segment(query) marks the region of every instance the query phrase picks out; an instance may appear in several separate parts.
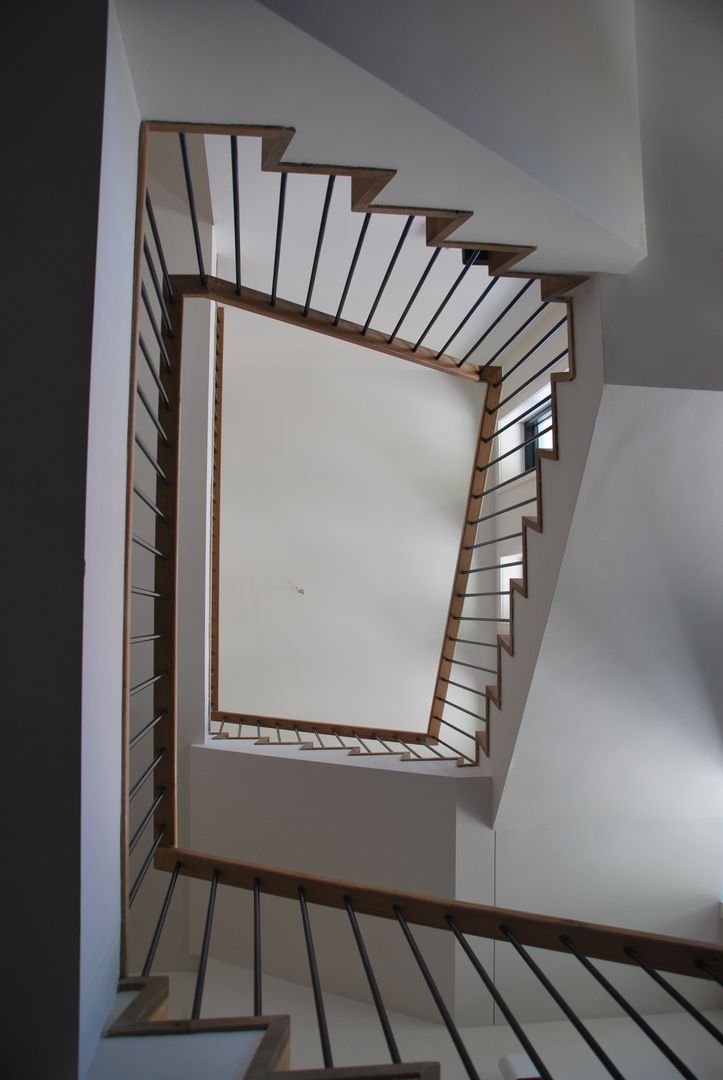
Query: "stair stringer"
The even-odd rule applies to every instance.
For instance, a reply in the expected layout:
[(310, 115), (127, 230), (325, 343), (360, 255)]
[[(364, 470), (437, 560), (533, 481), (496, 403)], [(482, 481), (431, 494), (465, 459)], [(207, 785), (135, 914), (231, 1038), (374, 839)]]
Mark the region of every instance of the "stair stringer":
[(538, 494), (539, 518), (523, 519), (524, 579), (513, 582), (510, 599), (511, 634), (508, 642), (505, 634), (498, 637), (498, 684), (488, 688), (487, 759), (485, 771), (492, 776), (493, 815), (497, 812), (510, 765), (545, 631), (588, 454), (603, 389), (602, 329), (598, 278), (591, 278), (576, 294), (570, 311), (571, 333), (577, 358), (574, 379), (553, 376), (553, 391), (556, 401), (556, 432), (555, 451), (538, 451)]

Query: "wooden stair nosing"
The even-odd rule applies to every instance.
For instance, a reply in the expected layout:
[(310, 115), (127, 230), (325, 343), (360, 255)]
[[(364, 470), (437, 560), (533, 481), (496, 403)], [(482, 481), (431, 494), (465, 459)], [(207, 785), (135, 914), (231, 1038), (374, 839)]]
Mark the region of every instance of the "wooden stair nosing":
[(374, 200), (397, 174), (397, 170), (377, 167), (322, 164), (284, 161), (283, 156), (296, 134), (295, 127), (270, 125), (185, 123), (153, 120), (141, 122), (148, 131), (223, 135), (262, 138), (261, 171), (323, 175), (348, 176), (351, 180), (351, 208), (353, 212), (415, 215), (426, 218), (426, 242), (428, 247), (443, 247), (479, 250), (484, 253), (477, 265), (487, 265), (491, 276), (521, 277), (540, 281), (541, 300), (550, 301), (563, 298), (588, 279), (588, 275), (513, 271), (511, 267), (537, 250), (536, 246), (453, 240), (448, 238), (474, 215), (472, 211), (373, 204)]

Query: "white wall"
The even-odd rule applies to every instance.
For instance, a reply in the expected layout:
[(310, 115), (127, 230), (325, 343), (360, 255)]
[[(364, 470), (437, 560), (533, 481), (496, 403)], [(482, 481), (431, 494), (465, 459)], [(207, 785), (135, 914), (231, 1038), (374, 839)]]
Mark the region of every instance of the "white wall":
[(443, 636), (485, 388), (251, 314), (230, 309), (226, 313), (222, 439), (220, 619), (220, 704), (223, 709), (335, 724), (366, 725), (421, 731), (426, 727)]
[(394, 0), (352, 0), (340, 5), (332, 0), (312, 0), (301, 5), (285, 0), (261, 0), (267, 6), (520, 168), (645, 254), (642, 176), (637, 106), (634, 0), (548, 0), (543, 4), (528, 0), (451, 0)]
[[(718, 451), (723, 433), (723, 399), (718, 393), (610, 386), (605, 389), (545, 635), (497, 817), (497, 901), (512, 906), (705, 940), (716, 940), (720, 934), (719, 903), (723, 881), (723, 740), (719, 704), (722, 687), (718, 648), (722, 629), (715, 588), (723, 573), (720, 541), (723, 520), (718, 499)], [(671, 434), (670, 418), (685, 432), (685, 450)]]
[(120, 16), (142, 112), (156, 119), (295, 125), (298, 133), (289, 152), (289, 160), (378, 166), (400, 170), (383, 195), (383, 202), (406, 206), (463, 208), (476, 214), (460, 235), (478, 241), (539, 245), (539, 250), (525, 265), (545, 269), (625, 271), (641, 259), (640, 235), (631, 243), (495, 152), (428, 111), (252, 0), (218, 0), (200, 5), (191, 0), (121, 0)]
[(720, 210), (721, 178), (723, 174), (723, 112), (713, 105), (723, 97), (723, 10), (717, 0), (636, 0), (641, 133), (649, 243), (649, 257), (627, 276), (602, 279), (602, 293), (606, 381), (616, 384), (677, 386), (723, 390), (721, 289), (723, 284), (720, 253), (723, 248), (723, 220)]
[(124, 535), (127, 429), (136, 179), (139, 114), (118, 24), (112, 4), (109, 10), (108, 45), (91, 372), (86, 505), (85, 570), (83, 625), (83, 688), (81, 908), (80, 1077), (86, 1073), (116, 989), (119, 969), (120, 899), (118, 834), (120, 813)]

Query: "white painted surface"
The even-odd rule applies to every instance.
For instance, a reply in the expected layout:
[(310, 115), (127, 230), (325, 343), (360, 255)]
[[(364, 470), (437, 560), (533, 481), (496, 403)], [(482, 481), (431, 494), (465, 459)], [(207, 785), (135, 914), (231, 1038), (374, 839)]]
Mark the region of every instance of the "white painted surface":
[(678, 0), (638, 0), (636, 7), (641, 129), (649, 255), (628, 277), (603, 279), (602, 291), (606, 381), (617, 384), (674, 386), (723, 390), (721, 355), (723, 318), (720, 300), (722, 284), (723, 217), (720, 211), (721, 178), (723, 174), (723, 111), (714, 104), (723, 99), (723, 7), (715, 0), (698, 0), (693, 4)]
[(425, 731), (430, 710), (485, 388), (231, 308), (226, 313), (221, 497), (220, 652), (220, 706), (231, 711), (323, 722)]
[(89, 1074), (89, 1080), (126, 1080), (130, 1076), (143, 1080), (196, 1080), (201, 1075), (208, 1080), (243, 1080), (262, 1037), (262, 1033), (253, 1031), (195, 1033), (191, 1035), (164, 1035), (137, 1037), (114, 1037), (101, 1040)]
[[(376, 1012), (372, 1004), (351, 1001), (332, 994), (324, 994), (335, 1065), (376, 1064), (389, 1061)], [(674, 1080), (679, 1074), (626, 1017), (590, 1020), (589, 1028), (607, 1049), (624, 1075), (632, 1080)], [(322, 1063), (311, 989), (271, 977), (264, 980), (264, 1007), (267, 1012), (291, 1014), (291, 1068), (314, 1068)], [(564, 1080), (601, 1080), (608, 1075), (568, 1023), (561, 1021), (525, 1024), (525, 1030), (553, 1075)], [(438, 1061), (445, 1080), (463, 1080), (467, 1075), (442, 1023), (430, 1023), (391, 1011), (390, 1020), (404, 1062)], [(650, 1015), (649, 1022), (691, 1067), (698, 1080), (720, 1080), (720, 1047), (686, 1014)], [(251, 971), (210, 959), (204, 998), (204, 1015), (226, 1015), (251, 1008), (252, 982)], [(461, 1032), (482, 1080), (499, 1080), (499, 1057), (519, 1051), (520, 1047), (509, 1028), (504, 1025), (464, 1027)], [(171, 978), (171, 1015), (184, 1015), (193, 997), (194, 974), (181, 973)], [(723, 1012), (708, 1012), (713, 1022), (723, 1027)], [(476, 1002), (484, 1004), (484, 990), (478, 986)]]
[(520, 0), (500, 4), (494, 0), (394, 0), (349, 0), (341, 6), (333, 0), (313, 0), (300, 4), (283, 0), (261, 0), (270, 8), (523, 170), (644, 253), (644, 212), (636, 76), (634, 0), (548, 0), (543, 4)]
[(290, 152), (290, 160), (397, 168), (398, 174), (384, 193), (384, 202), (399, 205), (464, 208), (476, 214), (461, 234), (479, 241), (538, 245), (539, 250), (525, 265), (547, 269), (626, 271), (640, 259), (639, 237), (631, 244), (495, 153), (251, 0), (217, 0), (200, 6), (192, 0), (122, 0), (121, 21), (143, 115), (159, 119), (295, 125), (298, 133)]
[[(490, 784), (485, 779), (337, 768), (332, 762), (319, 763), (224, 752), (215, 747), (194, 747), (191, 753), (191, 848), (221, 856), (389, 888), (439, 896), (454, 896), (460, 864), (482, 868), (478, 880), (459, 884), (483, 902), (492, 901), (492, 843), (489, 834), (481, 840), (471, 825), (486, 820)], [(388, 1006), (408, 1014), (434, 1018), (434, 1008), (396, 922), (360, 916), (368, 949), (384, 980)], [(366, 1001), (368, 990), (345, 912), (313, 907), (311, 917), (323, 985), (328, 991)], [(304, 984), (309, 978), (298, 905), (290, 901), (264, 897), (262, 915), (264, 972)], [(219, 888), (211, 955), (238, 963), (250, 963), (251, 913), (248, 894), (224, 887)], [(455, 996), (456, 959), (450, 934), (421, 927), (414, 931), (444, 992), (463, 1023), (470, 1019), (469, 1006), (462, 992)], [(193, 889), (189, 952), (198, 953), (209, 887), (202, 883)], [(464, 832), (457, 829), (460, 800), (470, 825)], [(491, 964), (491, 946), (485, 942), (479, 954)], [(491, 1023), (491, 1008), (484, 1014)]]
[(118, 850), (120, 819), (123, 594), (125, 487), (137, 147), (139, 115), (113, 4), (109, 6), (108, 39), (89, 413), (83, 626), (82, 769), (81, 834), (80, 1076), (85, 1076), (117, 986), (120, 921), (120, 886)]

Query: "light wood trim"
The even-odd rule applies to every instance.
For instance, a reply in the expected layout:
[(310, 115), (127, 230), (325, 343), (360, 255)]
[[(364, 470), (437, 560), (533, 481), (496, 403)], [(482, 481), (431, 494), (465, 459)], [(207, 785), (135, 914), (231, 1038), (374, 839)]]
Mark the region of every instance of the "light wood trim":
[(218, 711), (219, 705), (219, 595), (220, 549), (221, 479), (223, 384), (224, 335), (225, 308), (217, 305), (216, 318), (214, 397), (212, 424), (212, 489), (211, 512), (211, 608), (210, 665), (209, 680), (211, 713)]
[[(478, 526), (469, 522), (479, 516), (478, 511), (483, 501), (480, 497), (485, 489), (489, 470), (479, 472), (491, 460), (494, 443), (483, 441), (495, 432), (496, 414), (490, 414), (488, 410), (496, 407), (500, 399), (501, 387), (493, 385), (501, 377), (501, 369), (497, 367), (485, 368), (488, 384), (482, 411), (476, 451), (465, 510), (465, 514), (442, 645), (428, 724), (428, 734), (436, 738), (440, 733), (440, 721), (436, 719), (435, 713), (442, 710), (443, 704), (437, 701), (438, 696), (446, 699), (447, 686), (442, 679), (450, 678), (452, 666), (445, 654), (454, 658), (457, 643), (448, 641), (448, 636), (458, 636), (459, 624), (458, 620), (464, 606), (464, 595), (468, 582), (468, 572), (474, 554), (470, 547), (474, 543)], [(475, 741), (475, 757), (478, 756), (479, 744)]]
[(695, 965), (695, 959), (705, 960), (713, 970), (723, 974), (723, 946), (598, 924), (518, 911), (511, 908), (469, 903), (409, 892), (394, 892), (389, 889), (374, 889), (356, 882), (328, 878), (202, 854), (197, 851), (164, 848), (156, 854), (156, 867), (169, 871), (180, 861), (180, 874), (209, 882), (217, 868), (220, 885), (252, 890), (257, 877), (263, 893), (297, 901), (299, 886), (303, 886), (308, 902), (326, 907), (344, 908), (347, 895), (358, 914), (393, 920), (393, 907), (398, 904), (406, 920), (418, 926), (447, 930), (445, 916), (451, 915), (461, 932), (498, 941), (507, 941), (500, 927), (507, 926), (522, 944), (567, 953), (559, 937), (566, 934), (589, 958), (635, 963), (621, 951), (629, 946), (657, 969), (699, 977), (703, 974)]
[(191, 850), (164, 848), (156, 854), (156, 867), (170, 872), (179, 860), (182, 875), (208, 881), (218, 869), (220, 884), (252, 890), (257, 878), (264, 894), (298, 900), (298, 888), (303, 885), (308, 902), (327, 907), (345, 909), (345, 897), (350, 897), (356, 912), (394, 920), (393, 906), (398, 905), (407, 920), (416, 925), (447, 929), (445, 916), (450, 915), (463, 933), (495, 940), (507, 940), (499, 927), (508, 926), (522, 944), (567, 953), (559, 939), (566, 934), (587, 956), (630, 964), (635, 962), (623, 954), (623, 947), (631, 947), (657, 969), (699, 977), (703, 974), (693, 963), (700, 958), (723, 975), (723, 947), (709, 942), (693, 941), (621, 928), (418, 894), (371, 887), (357, 883), (312, 875), (202, 854)]
[(451, 235), (472, 218), (473, 212), (464, 210), (375, 204), (374, 200), (397, 174), (396, 170), (376, 167), (305, 163), (284, 161), (283, 157), (297, 130), (292, 127), (238, 124), (212, 124), (159, 121), (145, 121), (148, 130), (159, 132), (185, 132), (191, 134), (231, 135), (262, 138), (261, 171), (343, 176), (351, 178), (351, 211), (361, 213), (413, 215), (426, 218), (426, 246), (473, 249), (482, 252), (475, 265), (487, 266), (491, 275), (533, 278), (540, 281), (542, 298), (548, 300), (561, 298), (587, 280), (587, 276), (552, 274), (541, 272), (511, 272), (511, 268), (536, 250), (535, 246), (456, 240), (450, 240)]
[(497, 673), (496, 681), (485, 688), (485, 702), (484, 707), (486, 722), (480, 740), (481, 750), (489, 756), (491, 748), (492, 717), (490, 704), (502, 709), (502, 650), (514, 656), (515, 616), (515, 597), (527, 598), (529, 589), (527, 552), (529, 531), (543, 532), (543, 507), (542, 462), (546, 460), (557, 460), (559, 455), (557, 399), (557, 388), (559, 384), (573, 381), (575, 377), (574, 329), (571, 299), (553, 301), (565, 305), (567, 320), (568, 369), (564, 372), (552, 372), (550, 377), (553, 447), (548, 450), (537, 450), (535, 464), (536, 516), (523, 516), (521, 520), (522, 564), (520, 577), (512, 579), (510, 587), (510, 602), (508, 631), (504, 634), (498, 634), (496, 659)]
[(263, 1035), (245, 1075), (245, 1080), (270, 1080), (274, 1077), (285, 1080), (390, 1080), (439, 1080), (439, 1064), (432, 1062), (354, 1066), (325, 1069), (290, 1070), (290, 1017), (286, 1015), (251, 1017), (216, 1017), (193, 1019), (166, 1019), (164, 1013), (168, 1000), (168, 977), (140, 977), (122, 979), (118, 987), (119, 992), (138, 990), (138, 994), (116, 1021), (105, 1030), (103, 1037), (112, 1037), (181, 1035), (241, 1031), (262, 1031)]
[(133, 549), (132, 534), (134, 499), (134, 468), (136, 413), (137, 350), (141, 295), (141, 283), (145, 213), (146, 176), (148, 144), (147, 131), (142, 124), (139, 131), (134, 248), (133, 293), (132, 299), (127, 444), (127, 467), (125, 503), (123, 632), (122, 677), (121, 760), (120, 865), (121, 915), (119, 969), (122, 977), (127, 974), (128, 954), (127, 936), (129, 873), (129, 818), (128, 795), (130, 785), (129, 771), (130, 703), (131, 650), (130, 645), (132, 610), (131, 582)]
[(334, 327), (334, 315), (312, 309), (304, 316), (304, 306), (278, 297), (272, 307), (270, 294), (244, 286), (241, 295), (237, 295), (234, 283), (210, 275), (205, 288), (197, 275), (174, 275), (171, 279), (175, 290), (189, 298), (207, 298), (221, 304), (237, 308), (320, 333), (468, 380), (479, 381), (480, 377), (477, 366), (467, 363), (458, 368), (454, 357), (443, 355), (436, 361), (434, 350), (421, 346), (414, 352), (412, 343), (398, 338), (388, 344), (386, 334), (369, 328), (366, 334), (362, 334), (363, 326), (343, 319)]
[(372, 740), (377, 736), (386, 741), (396, 741), (400, 738), (406, 742), (415, 743), (428, 742), (433, 744), (437, 740), (428, 737), (427, 731), (405, 732), (397, 729), (358, 725), (332, 724), (299, 719), (268, 716), (223, 710), (212, 711), (211, 720), (219, 722), (224, 721), (254, 725), (259, 724), (263, 727), (274, 728), (278, 725), (280, 730), (296, 730), (313, 733), (317, 731), (322, 735), (332, 736), (337, 734), (351, 738), (357, 736), (366, 739)]

